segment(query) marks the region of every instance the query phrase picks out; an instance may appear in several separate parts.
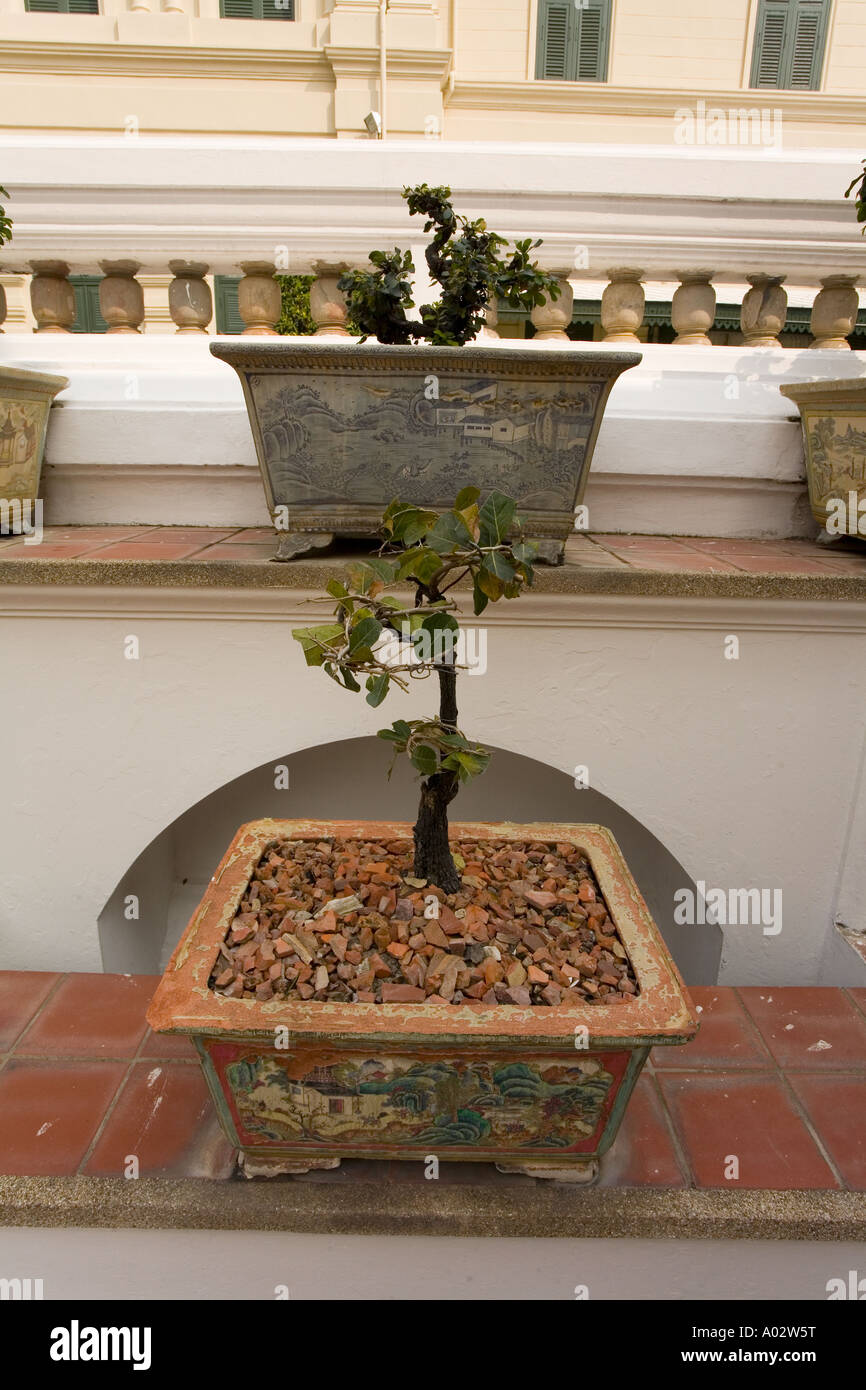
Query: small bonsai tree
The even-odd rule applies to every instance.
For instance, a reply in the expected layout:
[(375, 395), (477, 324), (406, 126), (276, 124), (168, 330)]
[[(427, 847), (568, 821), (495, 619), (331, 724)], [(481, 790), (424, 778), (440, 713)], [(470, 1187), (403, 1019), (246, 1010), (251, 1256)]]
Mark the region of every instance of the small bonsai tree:
[[(862, 172), (857, 174), (845, 192), (845, 198), (849, 197), (853, 191), (857, 189), (855, 200), (857, 222), (866, 224), (866, 160), (863, 163)], [(866, 235), (866, 225), (861, 229)]]
[[(6, 213), (4, 206), (0, 205), (0, 246), (11, 241), (12, 237), (12, 221)], [(7, 198), (10, 196), (5, 188), (0, 185), (0, 197)]]
[(471, 221), (453, 211), (450, 188), (422, 185), (402, 190), (411, 214), (426, 215), (425, 232), (436, 230), (424, 254), (431, 277), (442, 289), (441, 299), (420, 308), (420, 319), (410, 321), (405, 311), (415, 307), (409, 277), (415, 269), (411, 253), (396, 248), (393, 252), (373, 251), (369, 255), (374, 271), (350, 270), (337, 281), (347, 300), (350, 316), (365, 337), (376, 336), (382, 344), (404, 344), (422, 338), (436, 345), (462, 346), (484, 326), (487, 305), (502, 298), (511, 307), (529, 311), (549, 297), (557, 300), (561, 291), (556, 279), (530, 260), (530, 252), (542, 243), (528, 239), (516, 242), (510, 258), (502, 255), (506, 239), (488, 230), (483, 219)]
[[(317, 666), (348, 691), (359, 692), (365, 678), (368, 704), (379, 707), (393, 683), (406, 692), (411, 681), (437, 675), (439, 691), (439, 713), (416, 720), (398, 720), (377, 735), (393, 745), (395, 755), (405, 753), (422, 779), (420, 805), (414, 831), (414, 874), (450, 894), (460, 890), (460, 878), (448, 844), (448, 808), (461, 784), (482, 773), (489, 763), (489, 751), (466, 738), (458, 726), (457, 687), (459, 625), (449, 593), (462, 578), (471, 579), (475, 614), (480, 616), (489, 602), (518, 596), (533, 579), (534, 543), (510, 537), (519, 524), (514, 501), (494, 490), (479, 507), (480, 489), (468, 486), (458, 494), (453, 509), (440, 513), (393, 501), (383, 515), (384, 542), (378, 554), (352, 565), (346, 582), (334, 579), (327, 586), (327, 594), (336, 601), (334, 622), (293, 631), (309, 666)], [(410, 605), (386, 588), (397, 583), (414, 587), (414, 601)]]

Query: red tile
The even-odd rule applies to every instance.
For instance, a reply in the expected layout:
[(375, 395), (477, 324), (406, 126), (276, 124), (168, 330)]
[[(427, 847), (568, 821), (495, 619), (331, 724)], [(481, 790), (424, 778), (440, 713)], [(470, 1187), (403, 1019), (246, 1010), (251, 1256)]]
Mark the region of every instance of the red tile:
[(74, 559), (94, 550), (94, 542), (71, 541), (54, 543), (44, 542), (40, 544), (28, 545), (22, 542), (3, 548), (2, 555), (4, 559)]
[[(707, 1188), (830, 1189), (839, 1185), (782, 1085), (775, 1076), (737, 1075), (703, 1075), (699, 1073), (661, 1073), (657, 1078), (698, 1185)], [(726, 1178), (725, 1172), (733, 1157), (738, 1161), (738, 1178)]]
[(232, 527), (224, 528), (159, 526), (133, 538), (133, 543), (166, 544), (197, 542), (199, 546), (206, 546), (234, 535), (237, 529)]
[(187, 558), (201, 548), (202, 541), (185, 541), (158, 543), (123, 541), (100, 548), (91, 555), (94, 560), (170, 561)]
[(18, 1036), (44, 1001), (60, 977), (57, 973), (41, 972), (5, 972), (0, 972), (0, 1052), (9, 1050)]
[(223, 1135), (200, 1068), (179, 1062), (136, 1064), (84, 1169), (89, 1176), (121, 1177), (131, 1155), (137, 1157), (139, 1176), (229, 1178), (235, 1167), (234, 1149)]
[(19, 1040), (16, 1051), (18, 1055), (36, 1056), (129, 1058), (133, 1056), (146, 1031), (144, 1014), (155, 988), (154, 977), (81, 973), (66, 977), (26, 1034)]
[(279, 538), (273, 527), (248, 527), (237, 531), (233, 537), (233, 542), (239, 544), (252, 544), (264, 542), (274, 542)]
[(700, 1028), (696, 1038), (683, 1046), (658, 1046), (652, 1052), (652, 1062), (657, 1069), (734, 1068), (738, 1070), (748, 1068), (766, 1069), (772, 1065), (769, 1053), (757, 1035), (755, 1027), (732, 988), (717, 987), (690, 987), (690, 993), (699, 1010)]
[(121, 1062), (54, 1063), (21, 1061), (12, 1058), (0, 1073), (0, 1171), (7, 1174), (60, 1176), (73, 1174), (77, 1171), (124, 1076), (125, 1064)]
[(862, 1013), (866, 1016), (866, 987), (862, 988), (850, 988), (846, 991), (849, 996)]
[(857, 1190), (866, 1190), (866, 1077), (819, 1074), (795, 1073), (789, 1077), (790, 1085), (801, 1102), (811, 1122), (846, 1183)]
[(190, 1038), (184, 1035), (157, 1034), (148, 1028), (147, 1035), (138, 1055), (144, 1059), (168, 1059), (193, 1060), (198, 1062), (198, 1055)]
[(866, 1070), (866, 1021), (842, 991), (835, 988), (801, 987), (768, 988), (749, 987), (739, 989), (738, 994), (759, 1029), (773, 1056), (781, 1067), (811, 1070)]
[(679, 1164), (664, 1109), (652, 1078), (645, 1074), (639, 1078), (612, 1148), (602, 1161), (599, 1186), (636, 1187), (640, 1186), (681, 1187), (687, 1185)]
[(151, 526), (52, 526), (46, 527), (44, 533), (46, 540), (51, 542), (60, 541), (79, 541), (96, 544), (108, 543), (124, 539), (129, 539), (151, 534), (155, 529)]

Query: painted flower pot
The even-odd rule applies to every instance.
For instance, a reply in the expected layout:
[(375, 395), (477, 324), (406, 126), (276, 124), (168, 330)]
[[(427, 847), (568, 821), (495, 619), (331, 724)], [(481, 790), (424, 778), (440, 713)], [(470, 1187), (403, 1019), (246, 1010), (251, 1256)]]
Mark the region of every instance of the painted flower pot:
[(54, 397), (69, 385), (69, 378), (8, 367), (0, 367), (0, 502), (3, 508), (0, 518), (0, 529), (16, 532), (30, 529), (36, 501), (39, 495), (44, 448), (50, 409)]
[(526, 840), (577, 845), (587, 858), (637, 980), (637, 993), (614, 1004), (565, 1002), (556, 1007), (468, 1004), (392, 1004), (229, 998), (209, 988), (211, 973), (241, 899), (267, 847), (279, 839), (321, 840), (337, 836), (373, 841), (410, 837), (409, 824), (261, 820), (242, 826), (228, 850), (173, 955), (147, 1014), (154, 1031), (189, 1035), (196, 1047), (226, 1135), (242, 1154), (247, 1175), (336, 1166), (343, 1157), (495, 1162), (502, 1170), (590, 1182), (616, 1134), (630, 1094), (652, 1046), (686, 1042), (698, 1031), (695, 1012), (665, 945), (609, 830), (591, 825), (457, 823), (450, 828), (454, 840)]
[(815, 520), (832, 534), (866, 535), (866, 380), (862, 378), (806, 382), (780, 386), (780, 392), (798, 405), (802, 425), (810, 505)]
[(375, 536), (384, 509), (393, 498), (433, 508), (448, 508), (461, 487), (470, 483), (486, 491), (497, 489), (516, 499), (529, 536), (541, 542), (541, 558), (557, 564), (574, 525), (574, 509), (582, 500), (606, 400), (617, 377), (642, 359), (634, 352), (475, 347), (453, 348), (344, 343), (260, 342), (211, 342), (210, 351), (235, 369), (242, 382), (269, 509), (281, 537), (278, 558), (285, 559), (331, 543), (335, 535)]

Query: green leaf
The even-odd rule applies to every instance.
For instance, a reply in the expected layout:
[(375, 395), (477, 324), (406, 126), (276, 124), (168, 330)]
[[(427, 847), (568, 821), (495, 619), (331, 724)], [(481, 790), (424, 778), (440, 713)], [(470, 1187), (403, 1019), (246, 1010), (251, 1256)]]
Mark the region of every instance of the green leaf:
[(478, 588), (491, 600), (496, 601), (502, 597), (505, 587), (504, 582), (500, 579), (487, 568), (483, 567), (477, 572), (475, 578)]
[(449, 753), (442, 763), (443, 768), (457, 772), (460, 781), (467, 781), (484, 772), (490, 761), (490, 756), (487, 750), (476, 747), (469, 750), (462, 750)]
[(480, 616), (488, 604), (489, 599), (480, 585), (478, 575), (473, 575), (473, 606), (475, 615)]
[(384, 672), (379, 674), (371, 675), (366, 682), (367, 693), (366, 700), (371, 707), (376, 708), (383, 702), (388, 692), (390, 681), (389, 675)]
[(473, 537), (464, 519), (455, 511), (447, 511), (440, 516), (427, 538), (429, 546), (441, 556), (451, 555), (456, 551), (462, 551), (472, 547), (474, 543)]
[(338, 624), (329, 624), (310, 628), (292, 629), (292, 637), (301, 644), (308, 666), (321, 666), (335, 640), (343, 636), (344, 628)]
[(401, 556), (397, 566), (397, 578), (402, 579), (410, 577), (417, 577), (421, 583), (428, 584), (442, 567), (442, 561), (439, 555), (428, 547), (419, 545), (408, 550)]
[(355, 657), (361, 650), (370, 650), (381, 634), (383, 625), (374, 617), (360, 616), (350, 630), (349, 639), (349, 654)]
[(514, 500), (497, 491), (493, 491), (487, 498), (479, 512), (480, 530), (480, 545), (485, 546), (498, 545), (504, 543), (514, 522), (516, 507)]
[(472, 486), (467, 486), (458, 493), (454, 506), (454, 511), (461, 512), (470, 507), (477, 502), (481, 494), (479, 488)]
[(411, 752), (411, 762), (421, 776), (426, 777), (435, 774), (439, 769), (439, 760), (436, 750), (428, 744), (417, 744)]
[(392, 502), (383, 517), (383, 526), (392, 540), (407, 547), (412, 546), (422, 539), (437, 521), (437, 513), (397, 502)]
[(411, 727), (409, 723), (403, 720), (396, 720), (390, 728), (377, 731), (377, 736), (379, 737), (405, 746), (411, 734)]
[(326, 586), (326, 592), (336, 599), (340, 599), (346, 597), (349, 591), (343, 582), (337, 579), (331, 579)]
[(515, 566), (503, 552), (494, 551), (485, 555), (482, 564), (482, 568), (488, 571), (507, 584), (513, 580), (515, 575)]

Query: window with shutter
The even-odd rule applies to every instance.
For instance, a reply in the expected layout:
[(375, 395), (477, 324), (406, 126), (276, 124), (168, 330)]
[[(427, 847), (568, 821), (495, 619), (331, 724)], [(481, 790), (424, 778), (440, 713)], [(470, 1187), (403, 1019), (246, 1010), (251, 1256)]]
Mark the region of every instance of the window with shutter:
[(536, 77), (543, 79), (582, 81), (605, 81), (607, 77), (611, 0), (539, 0), (538, 12)]
[(243, 332), (245, 325), (240, 315), (238, 305), (238, 293), (239, 277), (216, 275), (214, 279), (215, 320), (217, 333), (232, 334), (239, 334)]
[(99, 14), (99, 0), (25, 0), (26, 8), (28, 12), (40, 12), (86, 14)]
[(817, 90), (820, 86), (830, 6), (830, 0), (761, 0), (756, 25), (751, 81), (752, 88)]
[(295, 0), (220, 0), (220, 17), (267, 20), (295, 20)]
[(75, 333), (106, 333), (108, 326), (101, 313), (99, 306), (99, 287), (102, 276), (73, 275), (68, 278), (74, 289), (76, 309), (76, 319), (70, 330)]

